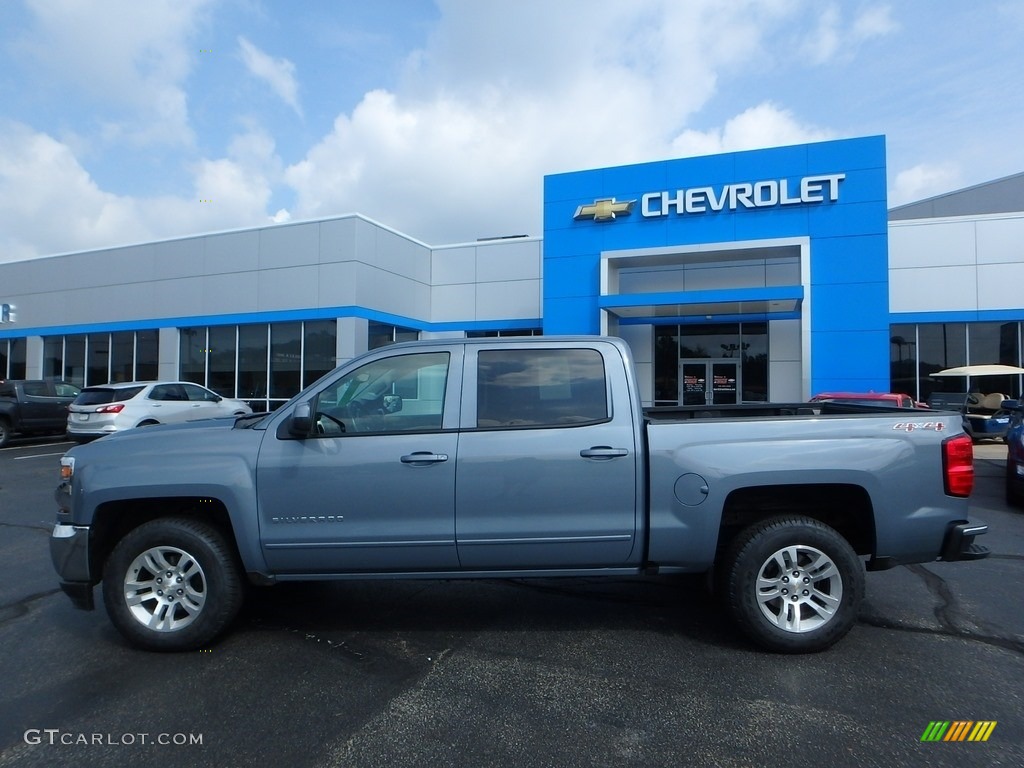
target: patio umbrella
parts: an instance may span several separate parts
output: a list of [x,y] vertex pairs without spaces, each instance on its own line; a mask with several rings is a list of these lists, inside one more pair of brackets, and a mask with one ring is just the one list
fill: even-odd
[[1015,366],[996,364],[984,364],[982,365],[972,365],[956,367],[942,370],[928,375],[935,377],[960,376],[978,376],[1011,375],[1024,374],[1024,368]]

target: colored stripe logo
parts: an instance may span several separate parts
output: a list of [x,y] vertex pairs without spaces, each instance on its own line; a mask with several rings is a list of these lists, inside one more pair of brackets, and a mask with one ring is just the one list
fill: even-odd
[[944,741],[948,742],[979,741],[987,741],[997,725],[997,721],[931,721],[921,737],[921,742],[933,742]]

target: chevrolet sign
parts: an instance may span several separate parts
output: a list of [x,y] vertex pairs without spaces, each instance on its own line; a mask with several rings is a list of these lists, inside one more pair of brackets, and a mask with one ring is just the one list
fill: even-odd
[[826,198],[833,203],[839,200],[839,184],[845,177],[845,173],[802,177],[798,187],[791,189],[790,180],[784,179],[729,184],[719,187],[697,187],[677,190],[674,194],[666,191],[645,193],[641,199],[641,215],[646,218],[666,216],[672,211],[678,215],[721,211],[725,209],[732,211],[742,208],[750,209],[825,202]]
[[[674,193],[667,191],[644,193],[641,198],[641,215],[645,218],[663,217],[673,213],[677,215],[737,210],[741,208],[752,209],[839,201],[840,183],[846,178],[845,173],[801,177],[798,183],[787,179],[777,179],[729,184],[718,187],[707,186],[678,189]],[[595,199],[594,203],[578,206],[573,220],[611,221],[620,215],[629,215],[635,205],[635,200],[617,202],[615,197]]]
[[596,221],[614,220],[619,215],[629,215],[635,205],[636,200],[618,202],[613,198],[596,199],[594,203],[578,206],[574,215],[574,220],[589,219]]

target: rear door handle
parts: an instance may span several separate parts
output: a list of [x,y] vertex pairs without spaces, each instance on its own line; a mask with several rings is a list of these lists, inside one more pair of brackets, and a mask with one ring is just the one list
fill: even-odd
[[627,449],[615,448],[608,446],[594,446],[588,449],[584,449],[580,451],[580,456],[586,458],[604,460],[627,456],[629,453]]
[[401,456],[401,463],[416,465],[419,464],[430,464],[444,462],[448,460],[448,454],[436,454],[424,451]]

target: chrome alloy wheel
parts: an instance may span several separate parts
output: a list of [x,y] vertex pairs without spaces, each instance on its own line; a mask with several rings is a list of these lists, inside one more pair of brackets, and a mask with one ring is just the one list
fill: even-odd
[[141,625],[158,632],[173,632],[188,626],[202,613],[207,597],[207,585],[204,572],[195,558],[183,550],[169,545],[149,548],[133,560],[126,573],[123,586],[124,599],[132,615]]
[[765,560],[759,570],[756,583],[757,602],[763,615],[773,624],[786,632],[803,633],[819,629],[832,620],[842,603],[843,587],[842,577],[834,562],[822,551],[810,546],[795,545],[780,549]]

